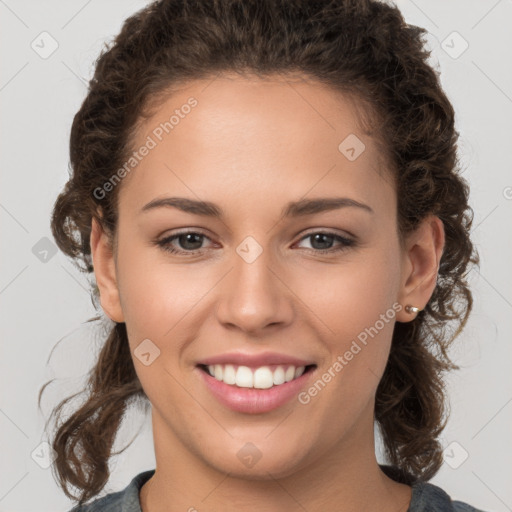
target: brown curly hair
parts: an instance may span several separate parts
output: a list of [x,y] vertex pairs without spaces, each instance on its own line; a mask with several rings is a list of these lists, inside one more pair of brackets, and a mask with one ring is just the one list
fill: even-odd
[[[447,421],[443,372],[460,368],[449,359],[447,349],[464,327],[472,307],[472,296],[466,281],[469,263],[480,263],[469,236],[474,213],[468,204],[469,187],[461,176],[456,152],[458,133],[454,127],[454,110],[441,87],[438,75],[427,62],[431,53],[424,48],[424,29],[406,24],[397,7],[375,0],[339,0],[327,1],[293,0],[161,0],[152,3],[126,20],[115,40],[106,45],[98,59],[85,99],[74,118],[70,139],[70,178],[54,204],[51,226],[57,245],[86,273],[93,272],[90,243],[91,223],[94,217],[109,235],[116,234],[118,186],[102,200],[92,194],[120,168],[133,150],[130,143],[139,121],[177,84],[226,72],[251,73],[264,78],[273,74],[296,74],[328,85],[358,100],[388,157],[397,192],[398,225],[401,241],[429,214],[438,215],[445,227],[445,245],[439,267],[437,285],[428,303],[412,322],[395,324],[389,359],[376,393],[375,413],[389,462],[414,480],[428,480],[438,472],[442,462],[442,449],[438,437]],[[134,369],[124,323],[117,323],[111,330],[88,377],[85,401],[69,418],[58,426],[52,445],[58,457],[52,467],[67,497],[78,499],[67,490],[70,484],[80,491],[80,505],[97,495],[109,480],[109,462],[115,437],[126,410],[133,400],[148,401]],[[62,401],[51,414],[57,417],[74,395]],[[93,282],[92,298],[97,301],[98,291]]]

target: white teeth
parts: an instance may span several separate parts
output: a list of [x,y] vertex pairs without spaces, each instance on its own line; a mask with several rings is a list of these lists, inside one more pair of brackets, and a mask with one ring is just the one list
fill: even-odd
[[304,373],[305,369],[305,367],[303,366],[301,367],[296,368],[294,376],[294,378],[298,378],[299,377]]
[[254,373],[254,387],[260,389],[267,389],[273,386],[273,375],[271,370],[267,367],[262,367],[257,369]]
[[239,387],[245,387],[250,388],[254,387],[253,384],[254,380],[253,377],[253,373],[250,368],[243,366],[239,366],[236,373],[236,385]]
[[226,365],[224,368],[223,378],[222,380],[227,384],[234,385],[236,382],[236,373],[233,365]]
[[260,367],[254,370],[245,366],[238,366],[235,371],[235,366],[230,364],[222,365],[208,365],[208,372],[216,379],[230,385],[235,385],[239,387],[262,389],[268,389],[274,386],[280,385],[300,377],[305,371],[305,366],[296,367],[294,366],[278,366],[273,370],[267,366]]
[[285,373],[284,368],[280,366],[274,371],[273,376],[273,381],[274,385],[279,385],[284,383],[285,381]]

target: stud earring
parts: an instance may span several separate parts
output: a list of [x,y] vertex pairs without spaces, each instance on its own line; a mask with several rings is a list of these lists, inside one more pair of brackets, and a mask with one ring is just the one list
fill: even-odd
[[407,305],[405,308],[405,310],[407,313],[414,314],[420,312],[418,311],[422,311],[420,309],[416,307],[411,305]]

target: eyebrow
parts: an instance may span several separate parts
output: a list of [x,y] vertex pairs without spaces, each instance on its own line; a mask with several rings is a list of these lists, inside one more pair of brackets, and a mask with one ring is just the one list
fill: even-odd
[[[299,217],[338,209],[351,206],[373,214],[373,209],[368,205],[347,197],[328,197],[330,198],[308,199],[303,199],[288,203],[283,209],[281,213],[281,217]],[[184,212],[209,217],[224,219],[224,213],[220,207],[209,201],[199,201],[184,197],[165,197],[154,199],[142,207],[141,213],[160,208],[176,208]]]
[[[369,206],[353,199],[345,197],[335,197],[331,198],[304,199],[297,201],[288,203],[281,212],[281,216],[287,218],[292,218],[310,215],[338,209],[345,207],[355,207],[372,214],[374,213],[373,209]],[[211,202],[179,197],[166,197],[162,198],[157,198],[149,202],[141,210],[141,214],[162,207],[173,207],[187,213],[215,218],[224,219],[224,212],[219,206]]]
[[[308,199],[303,199],[288,203],[281,212],[281,216],[286,218],[295,217],[300,217],[347,207],[351,207],[358,208],[371,214],[375,213],[371,207],[354,199],[347,197],[328,197],[330,198]],[[200,201],[184,197],[165,197],[153,199],[142,208],[141,213],[147,212],[158,208],[176,208],[184,212],[209,217],[224,219],[224,213],[220,207],[214,203],[207,201]]]

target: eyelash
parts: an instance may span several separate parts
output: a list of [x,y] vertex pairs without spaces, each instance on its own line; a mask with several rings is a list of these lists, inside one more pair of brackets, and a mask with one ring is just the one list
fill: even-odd
[[[334,248],[326,249],[306,249],[310,252],[318,254],[328,254],[339,253],[345,251],[350,247],[356,246],[356,241],[339,235],[333,232],[327,231],[314,231],[316,232],[311,232],[302,237],[299,241],[300,242],[315,235],[320,234],[331,236],[336,240],[342,243],[343,245]],[[189,234],[194,234],[210,239],[205,234],[195,231],[184,231],[171,235],[161,240],[155,241],[156,245],[160,247],[165,251],[172,254],[185,255],[192,256],[203,251],[203,249],[189,250],[190,251],[179,250],[171,246],[170,243],[181,236]]]

